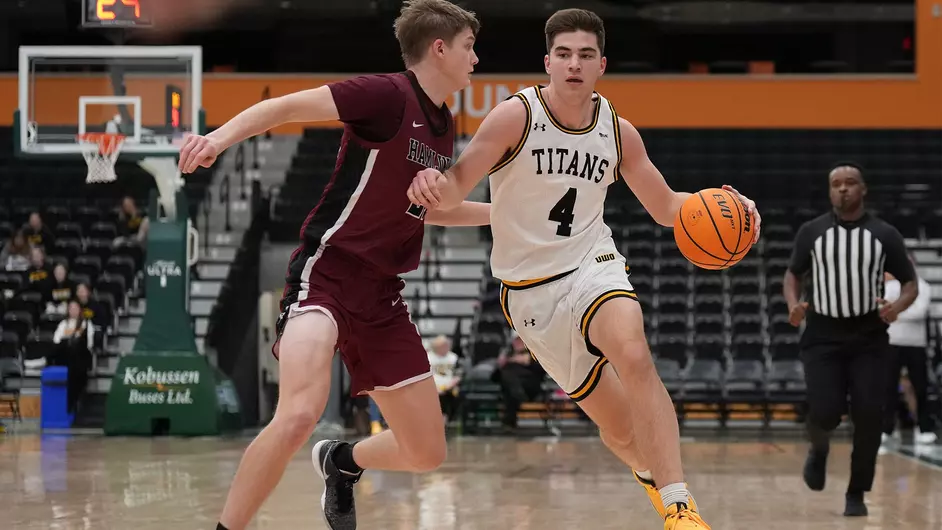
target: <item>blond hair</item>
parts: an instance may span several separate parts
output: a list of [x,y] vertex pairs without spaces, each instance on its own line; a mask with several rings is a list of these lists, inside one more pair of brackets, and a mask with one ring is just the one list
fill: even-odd
[[468,11],[446,0],[409,0],[404,2],[399,16],[394,23],[394,32],[399,43],[405,65],[409,67],[422,60],[429,45],[438,38],[449,43],[462,31],[470,29],[475,36],[480,28],[480,23],[473,12]]

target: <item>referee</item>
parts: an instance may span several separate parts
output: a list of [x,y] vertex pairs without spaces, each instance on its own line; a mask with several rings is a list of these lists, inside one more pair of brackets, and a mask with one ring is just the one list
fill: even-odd
[[[871,489],[881,437],[889,349],[887,327],[917,298],[918,286],[913,268],[908,258],[903,238],[894,227],[865,211],[863,202],[867,191],[862,169],[854,163],[841,163],[829,175],[831,211],[802,225],[797,234],[790,263],[785,275],[783,289],[788,305],[790,323],[796,327],[807,320],[800,342],[801,357],[805,370],[808,405],[807,427],[811,446],[804,468],[804,482],[815,492],[824,488],[831,433],[837,428],[850,398],[850,416],[854,426],[850,481],[846,493],[845,516],[864,516],[868,513],[863,494]],[[884,272],[890,272],[901,284],[900,295],[892,304],[884,301]]]

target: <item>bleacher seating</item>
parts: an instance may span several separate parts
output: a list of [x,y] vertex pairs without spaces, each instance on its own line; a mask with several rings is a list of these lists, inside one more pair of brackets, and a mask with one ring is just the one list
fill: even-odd
[[[55,240],[45,245],[46,264],[50,271],[58,264],[66,265],[69,280],[88,285],[91,290],[89,304],[95,310],[93,321],[98,328],[93,370],[106,358],[120,355],[118,316],[126,313],[133,300],[142,296],[139,279],[144,263],[144,251],[139,245],[114,241],[119,233],[117,226],[117,209],[123,196],[132,196],[142,209],[146,209],[151,190],[156,188],[153,177],[134,163],[119,161],[116,170],[119,178],[115,183],[90,185],[85,183],[87,168],[80,156],[70,159],[16,158],[10,148],[0,148],[0,249],[26,222],[34,210],[41,214],[45,226],[51,230]],[[33,361],[46,356],[52,347],[52,337],[62,315],[46,312],[46,300],[30,286],[25,273],[0,269],[0,356]],[[188,176],[185,191],[190,201],[191,213],[199,206],[212,175],[209,169]],[[12,130],[0,128],[0,146],[12,146]],[[20,361],[21,374],[36,378],[38,373],[23,369]]]

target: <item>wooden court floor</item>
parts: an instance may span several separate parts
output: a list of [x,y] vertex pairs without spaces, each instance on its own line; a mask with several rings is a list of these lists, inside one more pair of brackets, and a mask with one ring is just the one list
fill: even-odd
[[[494,438],[458,438],[450,441],[448,462],[436,472],[421,476],[368,471],[356,489],[361,530],[559,530],[660,529],[662,525],[628,472],[597,440],[589,438],[524,441]],[[149,439],[72,436],[0,435],[0,529],[45,529],[212,530],[247,439]],[[827,487],[823,493],[807,492],[799,475],[805,449],[801,443],[711,442],[683,443],[688,479],[706,520],[717,530],[942,529],[942,470],[896,454],[881,455],[875,489],[869,496],[870,518],[850,520],[841,516],[850,448],[840,443],[833,448]],[[251,527],[259,529],[324,529],[317,507],[322,486],[310,466],[309,446],[293,459],[282,482]]]

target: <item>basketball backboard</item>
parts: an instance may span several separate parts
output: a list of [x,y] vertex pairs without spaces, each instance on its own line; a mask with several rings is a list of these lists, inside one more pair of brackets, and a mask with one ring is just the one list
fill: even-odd
[[112,132],[127,136],[120,154],[122,159],[177,156],[185,133],[204,133],[205,125],[202,109],[202,51],[200,47],[126,46],[26,46],[19,49],[19,106],[15,118],[15,149],[18,154],[29,156],[81,155],[82,151],[78,138],[83,133]]

